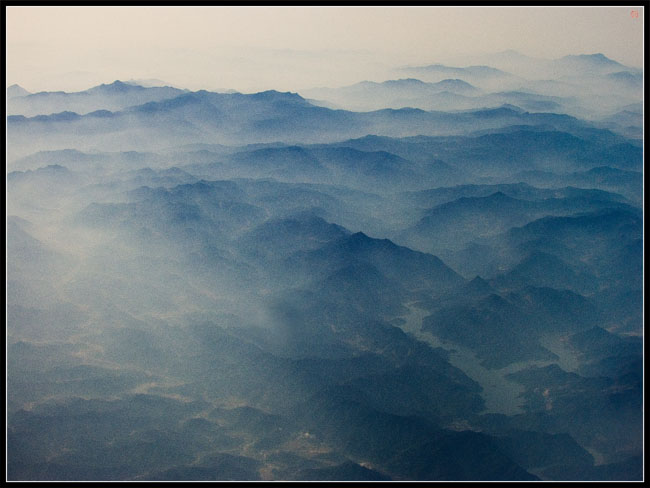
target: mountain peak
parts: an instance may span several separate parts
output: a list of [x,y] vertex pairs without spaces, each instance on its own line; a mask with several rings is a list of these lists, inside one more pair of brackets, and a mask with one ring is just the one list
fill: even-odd
[[304,102],[306,100],[297,93],[291,92],[282,92],[275,90],[268,90],[248,95],[253,99],[268,101],[287,101]]
[[469,282],[463,285],[463,293],[467,296],[489,295],[494,293],[494,290],[490,284],[484,279],[478,275]]
[[7,88],[7,98],[12,98],[22,96],[30,95],[31,93],[23,88],[19,85],[18,84],[14,84],[8,87]]
[[356,241],[358,242],[369,241],[370,239],[367,235],[360,231],[355,233],[354,233],[348,237],[349,242],[350,241]]
[[595,61],[607,63],[614,63],[616,62],[612,60],[601,53],[596,53],[592,54],[587,54],[577,55],[580,57],[586,59],[591,59]]
[[593,54],[588,54],[568,55],[561,58],[563,60],[573,62],[587,62],[594,65],[607,66],[622,66],[621,64],[607,57],[601,53],[595,53]]
[[393,80],[388,80],[382,83],[389,85],[387,84],[402,85],[422,85],[426,84],[422,81],[418,79],[414,78],[399,78],[401,79]]
[[398,246],[388,239],[378,239],[370,237],[362,232],[357,232],[343,238],[343,244],[346,248],[358,250],[361,249],[379,249],[384,248],[388,249],[393,248],[397,248]]
[[469,284],[477,285],[480,286],[489,285],[487,281],[479,275],[476,275],[470,282]]
[[115,80],[112,84],[102,84],[98,86],[92,88],[87,91],[94,92],[99,91],[109,93],[125,93],[129,91],[136,90],[144,90],[145,88],[139,85],[127,83],[123,82],[119,80]]

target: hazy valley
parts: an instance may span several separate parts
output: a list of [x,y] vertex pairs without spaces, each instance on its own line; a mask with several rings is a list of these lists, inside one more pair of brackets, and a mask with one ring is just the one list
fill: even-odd
[[643,72],[597,54],[538,60],[510,51],[457,66],[437,64],[395,68],[393,78],[337,87],[307,87],[300,92],[220,93],[116,81],[77,92],[29,92],[16,85],[7,88],[7,459],[9,480],[640,480],[643,468]]

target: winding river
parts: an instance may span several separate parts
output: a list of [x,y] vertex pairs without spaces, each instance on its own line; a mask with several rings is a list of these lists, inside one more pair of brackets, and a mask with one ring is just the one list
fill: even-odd
[[498,413],[508,415],[523,413],[523,399],[520,395],[525,391],[524,386],[505,377],[530,366],[544,366],[555,363],[567,371],[574,371],[578,365],[575,358],[559,337],[545,338],[541,344],[559,357],[557,361],[528,361],[513,363],[503,368],[497,369],[488,369],[483,366],[480,359],[468,348],[444,341],[429,332],[421,329],[423,319],[431,312],[418,308],[411,303],[406,305],[410,313],[400,318],[406,321],[400,326],[405,332],[434,347],[441,347],[450,353],[449,362],[479,384],[483,388],[482,395],[486,407],[483,413]]

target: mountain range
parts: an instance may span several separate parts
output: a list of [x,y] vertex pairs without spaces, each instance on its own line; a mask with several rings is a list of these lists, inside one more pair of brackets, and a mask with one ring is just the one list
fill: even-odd
[[179,89],[157,79],[117,81],[78,92],[28,92],[16,85],[7,88],[7,479],[14,481],[631,481],[643,477],[643,207],[642,71],[594,53],[544,60],[508,51],[488,56],[393,69],[390,77],[341,87],[252,93]]

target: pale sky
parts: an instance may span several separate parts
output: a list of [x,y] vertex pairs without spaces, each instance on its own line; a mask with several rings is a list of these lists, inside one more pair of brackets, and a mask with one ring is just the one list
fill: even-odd
[[[598,52],[629,66],[643,67],[643,7],[333,7],[6,7],[7,85],[18,83],[29,91],[54,90],[76,91],[116,80],[156,78],[189,89],[233,88],[244,92],[268,89],[295,90],[317,86],[340,86],[368,79],[380,81],[391,67],[409,64],[432,64],[471,54],[496,52],[512,49],[533,57],[556,58],[570,54],[590,54]],[[638,19],[632,16],[631,10],[639,11]]]

